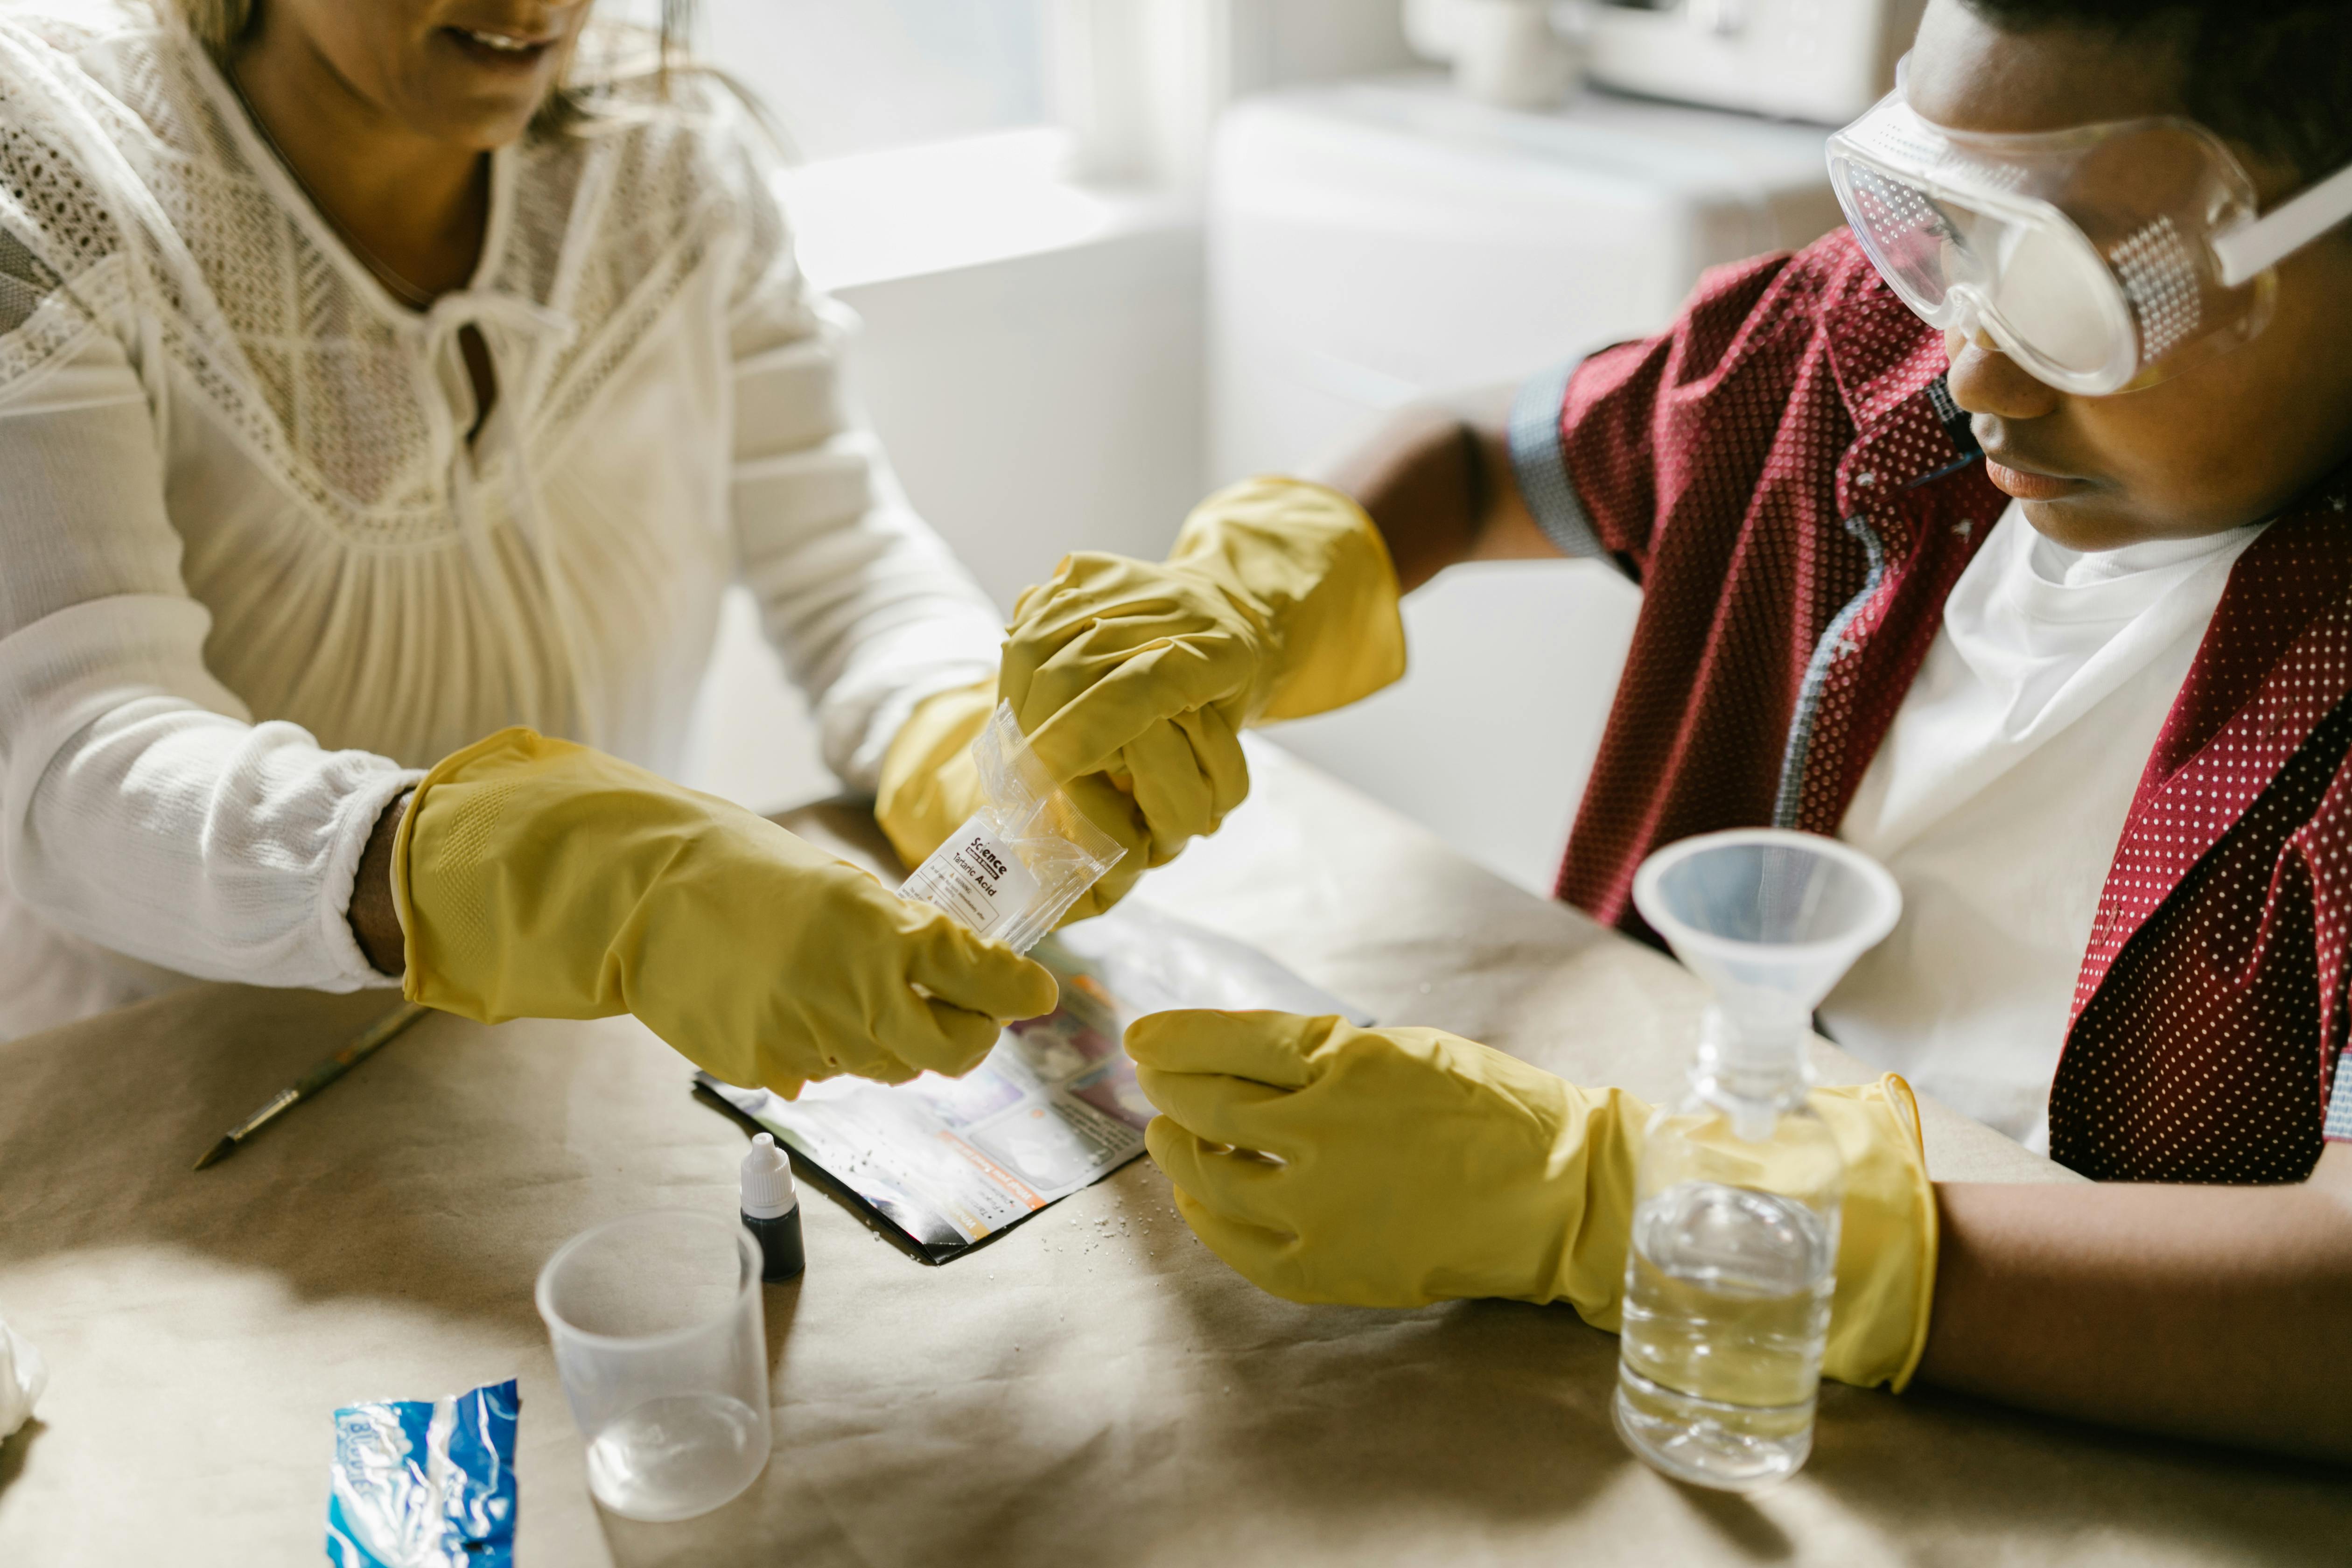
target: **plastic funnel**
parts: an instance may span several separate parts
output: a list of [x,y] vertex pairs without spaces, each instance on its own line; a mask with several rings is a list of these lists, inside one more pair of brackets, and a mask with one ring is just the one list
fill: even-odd
[[1813,1011],[1861,954],[1889,933],[1901,911],[1901,894],[1893,877],[1869,857],[1833,839],[1781,829],[1749,829],[1717,833],[1682,840],[1649,857],[1636,875],[1633,898],[1639,911],[1686,966],[1708,984],[1731,1029],[1730,1048],[1751,1062],[1803,1042]]

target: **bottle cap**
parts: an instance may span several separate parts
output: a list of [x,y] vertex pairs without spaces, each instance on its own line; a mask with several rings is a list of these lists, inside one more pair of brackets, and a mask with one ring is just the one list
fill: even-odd
[[756,1135],[740,1166],[740,1205],[742,1213],[752,1218],[766,1219],[778,1217],[793,1209],[797,1201],[788,1157],[771,1134],[763,1131]]

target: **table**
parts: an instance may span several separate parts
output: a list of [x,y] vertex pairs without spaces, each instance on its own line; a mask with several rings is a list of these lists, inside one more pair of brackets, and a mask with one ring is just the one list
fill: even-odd
[[[362,1398],[426,1396],[520,1375],[520,1561],[527,1564],[1435,1563],[2118,1564],[2342,1563],[2352,1546],[2352,1490],[2333,1472],[2068,1426],[1940,1395],[1825,1388],[1815,1458],[1793,1482],[1748,1500],[1675,1487],[1628,1458],[1608,1423],[1616,1344],[1560,1309],[1479,1301],[1402,1313],[1296,1306],[1257,1292],[1193,1241],[1146,1159],[944,1268],[917,1263],[803,1182],[808,1274],[765,1294],[776,1429],[774,1459],[751,1493],[699,1521],[645,1526],[596,1509],[530,1292],[537,1269],[561,1240],[596,1220],[657,1205],[732,1214],[742,1127],[688,1095],[687,1067],[631,1020],[480,1026],[438,1016],[212,1172],[188,1165],[222,1131],[387,1001],[204,985],[0,1047],[0,1311],[45,1351],[55,1369],[40,1422],[0,1449],[0,1564],[308,1563],[320,1561],[331,1409]],[[1387,1022],[1446,1026],[1578,1077],[1665,1096],[1677,1086],[1700,1004],[1695,982],[1666,960],[1474,868],[1426,833],[1255,739],[1255,795],[1222,834],[1143,884],[1153,902],[1256,943]],[[1930,1106],[1929,1163],[1947,1178],[2073,1180],[1981,1126]],[[870,824],[838,805],[793,815],[810,836],[871,845]],[[1823,1043],[1817,1062],[1832,1082],[1868,1075]]]

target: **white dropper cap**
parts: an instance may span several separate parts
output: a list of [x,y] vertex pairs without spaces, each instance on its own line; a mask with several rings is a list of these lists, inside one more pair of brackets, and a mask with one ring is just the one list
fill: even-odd
[[797,1201],[788,1157],[771,1134],[763,1131],[756,1135],[740,1166],[740,1205],[742,1213],[754,1219],[774,1219],[793,1210]]

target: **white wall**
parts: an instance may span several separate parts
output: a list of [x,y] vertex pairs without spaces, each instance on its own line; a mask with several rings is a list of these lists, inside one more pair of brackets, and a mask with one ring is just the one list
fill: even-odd
[[1197,228],[1187,224],[1126,234],[1078,247],[962,270],[845,289],[839,293],[866,321],[856,359],[857,386],[913,500],[1003,605],[1049,574],[1063,552],[1083,547],[1155,556],[1163,552],[1200,488],[1202,419],[1201,248]]
[[[887,154],[815,168],[793,208],[811,276],[864,319],[851,356],[853,386],[891,454],[909,497],[1003,605],[1050,572],[1064,552],[1085,547],[1157,556],[1201,491],[1202,433],[1201,230],[1188,211],[1148,199],[1094,198],[1010,179],[993,205],[1036,203],[1025,231],[1053,241],[1024,253],[1004,236],[982,235],[979,214],[963,232],[967,248],[1013,252],[955,265],[955,196],[891,201],[892,181],[920,186],[925,154]],[[738,590],[723,615],[714,667],[704,693],[687,782],[763,810],[833,794],[838,786],[818,762],[805,707],[761,637],[748,598]],[[877,245],[877,230],[925,214],[951,231]],[[920,270],[894,276],[891,262],[929,243]]]
[[1418,62],[1403,33],[1402,0],[1228,0],[1232,90],[1237,94],[1407,68]]
[[1076,132],[1080,168],[1093,177],[1150,178],[1182,189],[1198,186],[1218,111],[1235,98],[1286,86],[1396,70],[1415,63],[1402,34],[1401,0],[1054,0],[1046,16],[1053,100],[1059,118]]
[[[786,196],[810,276],[865,318],[853,362],[854,382],[915,503],[1003,605],[1074,548],[1158,555],[1205,485],[1202,227],[1178,177],[1154,192],[1072,184],[1038,132],[1018,132],[968,143],[822,162],[792,175]],[[818,763],[805,708],[760,637],[750,603],[740,593],[728,603],[698,722],[688,782],[765,810],[829,794],[838,787]],[[1396,0],[1170,0],[1197,13],[1198,47],[1212,52],[1191,85],[1214,97],[1193,107],[1200,135],[1226,94],[1395,68],[1408,63]],[[758,0],[721,0],[738,13]]]
[[1458,851],[1509,879],[1549,897],[1567,834],[1595,753],[1641,600],[1633,584],[1596,562],[1478,563],[1452,568],[1404,601],[1410,667],[1402,681],[1345,710],[1270,728],[1271,738],[1436,832]]

